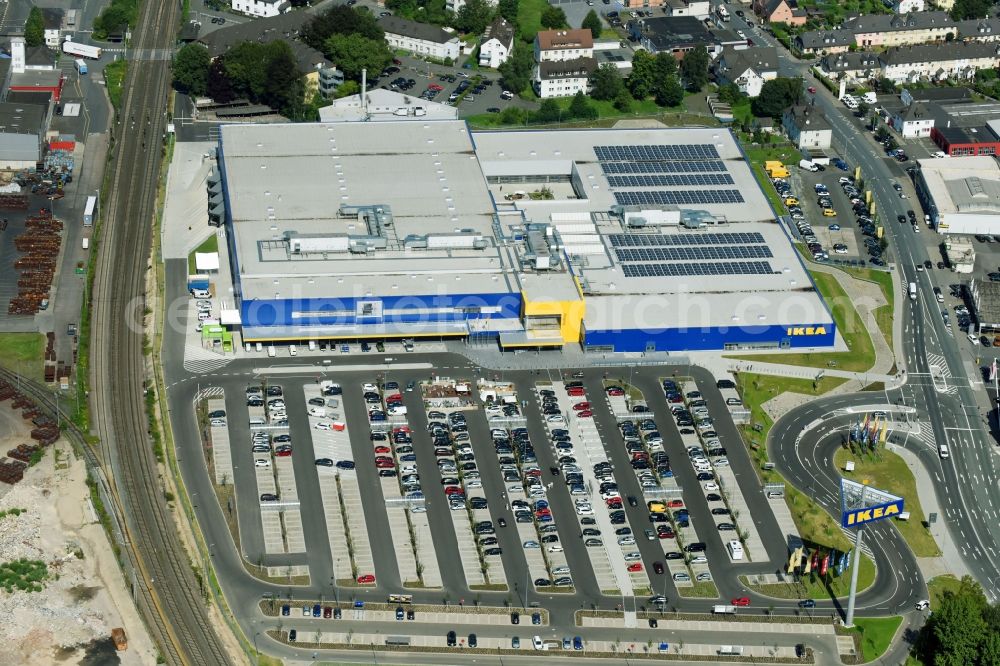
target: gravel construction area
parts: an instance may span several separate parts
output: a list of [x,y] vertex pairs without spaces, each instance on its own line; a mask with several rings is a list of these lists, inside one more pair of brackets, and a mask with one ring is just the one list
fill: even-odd
[[[0,563],[22,558],[46,562],[49,574],[42,592],[0,592],[0,619],[3,625],[3,639],[0,643],[0,664],[155,664],[157,655],[137,616],[109,544],[90,504],[84,462],[75,459],[68,444],[60,441],[48,449],[42,462],[28,470],[22,482],[12,487],[0,482]],[[0,428],[0,453],[29,438],[15,427],[17,419],[2,419],[6,427]],[[110,637],[113,627],[125,627],[129,649],[117,653]],[[24,510],[15,516],[11,509]]]

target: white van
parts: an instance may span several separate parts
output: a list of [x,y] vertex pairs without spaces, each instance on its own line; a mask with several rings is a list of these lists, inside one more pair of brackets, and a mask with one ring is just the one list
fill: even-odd
[[89,248],[89,238],[83,238],[82,241],[82,249],[84,250],[88,250]]
[[407,407],[402,405],[397,405],[389,408],[388,413],[391,415],[407,415]]
[[316,351],[317,347],[316,341],[311,339],[308,343],[308,348],[310,352],[312,352]]
[[258,342],[256,343],[255,344],[255,348],[257,352],[259,352],[263,351],[263,348],[262,343]]
[[290,356],[295,357],[297,354],[297,346],[295,345],[289,345],[289,352]]
[[272,358],[276,356],[276,350],[274,346],[273,345],[269,345],[267,350],[268,356]]
[[950,456],[948,445],[944,444],[939,444],[938,449],[940,458],[944,459],[948,459]]

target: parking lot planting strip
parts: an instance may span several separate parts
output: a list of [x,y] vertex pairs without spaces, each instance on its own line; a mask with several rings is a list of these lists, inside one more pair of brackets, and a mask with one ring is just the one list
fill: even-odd
[[[209,430],[212,449],[215,484],[221,486],[233,483],[234,478],[233,471],[233,461],[230,442],[228,425],[211,425]],[[206,401],[207,410],[209,414],[220,411],[225,412],[226,403],[223,392],[223,397],[211,398]],[[221,392],[221,388],[216,390]]]

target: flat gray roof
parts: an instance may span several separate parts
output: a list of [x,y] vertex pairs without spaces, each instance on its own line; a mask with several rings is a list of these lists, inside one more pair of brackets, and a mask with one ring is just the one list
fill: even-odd
[[956,213],[984,212],[1000,214],[1000,168],[994,158],[989,156],[970,156],[918,160],[921,175],[940,215]]

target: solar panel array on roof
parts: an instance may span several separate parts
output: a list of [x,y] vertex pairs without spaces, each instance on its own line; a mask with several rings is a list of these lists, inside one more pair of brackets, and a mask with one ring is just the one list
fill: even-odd
[[674,161],[619,162],[599,162],[604,174],[663,173],[690,173],[723,172],[728,171],[725,163],[720,160],[707,160],[705,161],[680,162]]
[[719,155],[716,147],[712,144],[679,144],[675,145],[635,145],[595,146],[594,151],[599,161],[632,161],[681,160],[695,160],[718,159]]
[[706,174],[701,174],[642,175],[606,176],[609,184],[613,188],[630,187],[684,186],[731,185],[735,183],[729,174],[710,173]]
[[645,233],[639,234],[607,234],[612,247],[658,247],[684,245],[731,245],[760,244],[765,242],[762,234],[758,232],[691,232],[687,233],[668,235],[656,233],[652,234]]
[[659,191],[637,192],[630,191],[622,192],[618,191],[614,192],[616,202],[620,205],[678,205],[701,204],[731,204],[744,203],[744,198],[738,190],[679,190],[677,191]]
[[752,246],[735,246],[715,245],[713,246],[690,246],[619,249],[615,250],[618,261],[625,262],[656,261],[665,261],[726,260],[772,258],[773,254],[767,246],[760,245]]
[[662,277],[703,276],[712,275],[716,276],[737,275],[761,275],[774,273],[769,262],[763,261],[746,261],[744,262],[687,263],[641,264],[626,264],[622,266],[625,277]]

